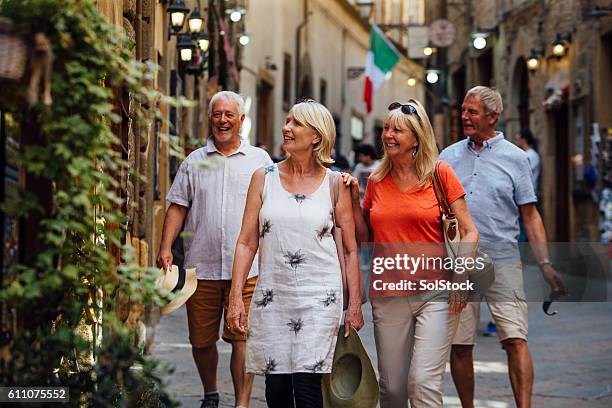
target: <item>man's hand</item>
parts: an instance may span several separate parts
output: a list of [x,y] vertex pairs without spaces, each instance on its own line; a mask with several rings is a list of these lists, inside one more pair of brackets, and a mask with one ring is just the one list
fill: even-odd
[[344,333],[345,338],[349,336],[350,330],[351,327],[358,331],[363,327],[364,323],[361,307],[361,304],[349,304],[348,308],[345,314]]
[[157,258],[156,263],[157,261],[157,266],[162,268],[166,270],[172,266],[173,257],[171,249],[167,248],[160,248]]
[[546,264],[541,267],[541,271],[543,276],[545,280],[551,288],[552,291],[561,295],[567,295],[568,293],[567,287],[565,282],[562,276],[555,270],[551,264]]

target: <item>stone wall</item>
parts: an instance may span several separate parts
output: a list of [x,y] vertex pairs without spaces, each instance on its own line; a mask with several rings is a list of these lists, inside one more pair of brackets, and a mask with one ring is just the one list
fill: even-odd
[[[522,67],[532,49],[546,51],[538,70],[528,75],[529,103],[529,126],[540,142],[540,153],[542,157],[541,206],[549,236],[565,239],[595,239],[597,219],[590,207],[596,205],[588,197],[588,192],[582,180],[582,174],[590,156],[590,123],[603,120],[595,111],[601,103],[595,101],[595,91],[605,83],[606,74],[594,62],[598,60],[597,27],[601,22],[587,18],[588,4],[579,0],[479,0],[446,2],[448,15],[457,27],[457,46],[449,48],[448,57],[451,75],[462,67],[466,71],[466,89],[478,84],[477,58],[483,53],[472,48],[470,34],[478,29],[493,29],[488,40],[493,53],[494,83],[502,95],[505,108],[498,127],[510,138],[520,129],[518,106],[521,84]],[[552,57],[551,46],[557,33],[572,35],[567,55],[559,60]],[[567,121],[567,136],[559,137],[559,111]],[[566,215],[571,226],[568,237],[557,227]],[[563,92],[556,104],[549,104],[551,92]],[[568,204],[567,211],[562,208],[564,203]],[[453,89],[452,79],[448,91]]]

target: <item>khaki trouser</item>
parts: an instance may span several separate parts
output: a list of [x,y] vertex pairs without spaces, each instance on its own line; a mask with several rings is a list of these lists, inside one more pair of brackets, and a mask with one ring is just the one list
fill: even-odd
[[373,320],[380,378],[381,408],[407,408],[409,399],[411,408],[431,407],[442,408],[442,393],[441,388],[444,371],[448,358],[451,344],[458,322],[458,315],[451,315],[448,311],[447,294],[440,294],[430,301],[424,301],[409,297],[392,297],[372,299]]

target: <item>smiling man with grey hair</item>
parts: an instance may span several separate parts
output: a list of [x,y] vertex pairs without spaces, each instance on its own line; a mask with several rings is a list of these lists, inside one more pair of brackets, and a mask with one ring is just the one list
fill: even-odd
[[[533,366],[527,343],[527,306],[523,284],[522,267],[518,250],[519,216],[523,219],[526,232],[544,279],[556,294],[567,293],[565,282],[559,273],[553,268],[548,256],[546,231],[535,204],[537,200],[534,190],[528,159],[526,153],[505,138],[503,133],[494,130],[503,108],[501,95],[495,89],[479,85],[468,91],[463,101],[461,117],[465,139],[450,146],[441,152],[440,158],[452,166],[467,193],[465,198],[475,224],[480,233],[481,245],[495,262],[495,281],[483,295],[497,326],[498,338],[507,354],[510,379],[517,407],[521,408],[530,407],[533,381]],[[474,392],[473,349],[479,318],[480,302],[472,302],[463,310],[451,350],[451,371],[463,408],[473,407]]]
[[[192,152],[181,165],[167,197],[169,205],[165,218],[158,258],[158,265],[167,268],[172,262],[171,246],[184,224],[185,267],[196,267],[198,282],[196,291],[187,302],[189,334],[194,359],[203,384],[204,396],[202,408],[216,408],[219,404],[216,377],[218,354],[216,344],[219,338],[219,329],[223,314],[227,312],[228,296],[230,291],[234,251],[239,233],[251,176],[256,169],[272,164],[269,155],[261,149],[249,145],[247,141],[240,138],[240,130],[245,117],[243,97],[233,92],[224,91],[216,94],[211,99],[209,111],[211,136],[205,146]],[[253,379],[253,375],[245,373],[246,336],[237,335],[229,331],[225,323],[222,339],[232,344],[231,369],[237,407],[248,407]],[[258,273],[258,262],[254,261],[243,291],[244,303],[248,310]]]

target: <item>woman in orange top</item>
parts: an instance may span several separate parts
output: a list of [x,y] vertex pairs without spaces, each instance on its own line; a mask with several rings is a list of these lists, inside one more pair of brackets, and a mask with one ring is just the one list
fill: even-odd
[[[442,407],[441,383],[453,336],[457,327],[460,311],[466,306],[467,292],[458,290],[430,289],[440,283],[465,283],[467,274],[458,274],[435,263],[424,263],[445,255],[440,209],[431,183],[438,159],[438,152],[431,124],[421,104],[411,98],[407,104],[392,103],[385,118],[382,136],[384,156],[379,167],[370,175],[362,210],[359,204],[359,192],[357,180],[349,176],[343,176],[351,186],[356,229],[359,241],[373,241],[375,246],[370,291],[380,379],[381,407],[406,408],[409,399],[411,408],[430,407]],[[479,236],[466,206],[463,187],[448,164],[440,163],[439,174],[451,207],[457,217],[461,236],[459,256],[472,257],[475,253]]]

